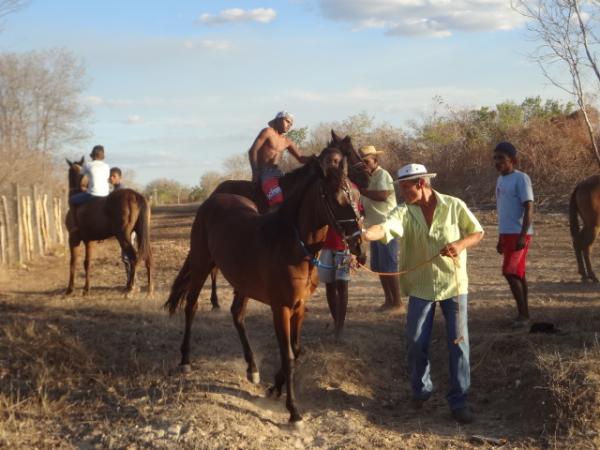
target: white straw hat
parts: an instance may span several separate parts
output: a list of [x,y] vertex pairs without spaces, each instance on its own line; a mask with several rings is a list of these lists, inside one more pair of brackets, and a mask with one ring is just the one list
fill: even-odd
[[396,181],[403,181],[416,179],[421,178],[434,178],[438,174],[428,172],[425,166],[421,164],[408,164],[399,169],[396,174]]

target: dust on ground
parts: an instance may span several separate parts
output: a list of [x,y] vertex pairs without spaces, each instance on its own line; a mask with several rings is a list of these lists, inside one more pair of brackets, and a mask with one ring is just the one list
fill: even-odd
[[[183,313],[170,317],[162,308],[171,284],[189,248],[189,233],[195,207],[157,209],[153,214],[152,237],[157,291],[153,299],[145,298],[145,278],[138,273],[139,293],[127,300],[122,293],[125,277],[116,240],[97,244],[93,264],[91,295],[82,297],[83,273],[78,273],[76,296],[63,297],[68,274],[68,255],[62,252],[0,275],[0,447],[27,448],[364,448],[491,448],[495,441],[474,442],[472,435],[507,439],[509,448],[539,448],[555,442],[557,427],[551,397],[538,362],[539,353],[578,354],[594,344],[600,325],[599,285],[579,283],[565,215],[538,215],[529,260],[530,307],[533,321],[552,322],[562,333],[550,335],[511,330],[509,325],[517,310],[500,271],[501,260],[494,250],[497,237],[493,214],[480,213],[487,235],[479,247],[469,251],[470,296],[469,306],[472,376],[470,399],[477,422],[463,427],[452,421],[444,398],[447,387],[447,354],[443,320],[438,310],[431,348],[432,372],[436,392],[419,412],[410,408],[410,392],[404,362],[404,313],[392,316],[376,311],[383,298],[378,279],[364,272],[353,274],[344,340],[336,343],[322,286],[310,300],[302,336],[303,352],[297,364],[296,379],[297,403],[304,418],[303,430],[290,430],[284,396],[273,400],[264,396],[280,364],[269,308],[257,302],[250,302],[246,324],[261,375],[261,384],[255,386],[246,380],[242,349],[228,310],[233,291],[223,280],[220,284],[221,312],[211,312],[208,284],[202,292],[192,334],[192,374],[182,375],[176,371],[183,330]],[[578,440],[578,446],[593,448],[598,442],[598,430]]]

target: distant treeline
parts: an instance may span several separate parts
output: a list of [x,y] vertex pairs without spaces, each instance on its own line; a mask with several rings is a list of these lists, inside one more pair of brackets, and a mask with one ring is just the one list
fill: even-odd
[[[598,171],[581,113],[573,109],[573,104],[552,100],[543,101],[540,97],[530,97],[519,103],[509,101],[490,107],[475,109],[455,109],[437,98],[434,111],[420,119],[410,122],[406,129],[376,123],[376,118],[364,113],[352,116],[341,122],[322,123],[310,130],[306,127],[292,130],[291,136],[305,153],[316,153],[324,147],[329,138],[331,128],[343,135],[350,135],[356,148],[369,143],[385,151],[379,161],[385,168],[392,171],[409,162],[423,163],[431,170],[438,173],[434,187],[448,193],[460,196],[472,205],[484,207],[492,204],[496,175],[492,161],[492,151],[498,141],[509,140],[519,149],[519,168],[531,175],[539,205],[551,209],[563,208],[577,180]],[[247,154],[239,154],[226,160],[222,171],[205,172],[197,186],[188,187],[172,180],[156,180],[146,187],[146,195],[158,194],[159,203],[167,203],[201,201],[209,195],[218,183],[226,179],[250,179]],[[283,167],[289,170],[298,163],[286,156]],[[588,112],[593,121],[598,122],[598,112],[594,110]]]

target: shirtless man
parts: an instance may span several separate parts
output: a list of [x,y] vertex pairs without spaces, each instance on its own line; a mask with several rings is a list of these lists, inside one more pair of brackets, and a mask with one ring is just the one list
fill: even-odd
[[285,111],[281,111],[276,114],[274,119],[268,122],[268,126],[261,131],[255,140],[249,151],[249,158],[252,171],[252,181],[260,184],[262,190],[266,196],[269,206],[277,205],[283,201],[283,196],[278,180],[283,174],[278,165],[286,148],[302,165],[308,161],[308,157],[302,155],[294,142],[285,135],[289,131],[293,124],[293,115]]

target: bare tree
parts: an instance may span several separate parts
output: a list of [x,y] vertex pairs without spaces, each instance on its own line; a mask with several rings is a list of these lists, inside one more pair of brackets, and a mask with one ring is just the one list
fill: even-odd
[[[596,160],[600,166],[600,151],[595,129],[589,114],[590,98],[588,91],[591,87],[596,92],[600,78],[600,74],[594,49],[600,42],[594,32],[594,26],[597,22],[600,3],[596,0],[585,2],[578,0],[513,0],[512,7],[529,20],[528,29],[535,39],[541,41],[541,45],[531,57],[537,61],[545,76],[556,86],[574,96],[582,113]],[[568,68],[569,80],[563,80],[553,72],[553,66],[558,63]]]
[[27,0],[0,0],[0,18],[17,11],[17,10],[21,9],[30,2]]
[[247,153],[242,153],[244,154],[239,154],[228,157],[223,163],[224,171],[224,178],[235,180],[251,180],[251,170],[250,166],[248,162],[248,157]]
[[61,49],[29,52],[24,54],[10,53],[0,54],[0,184],[20,177],[19,169],[32,176],[43,176],[43,172],[36,174],[30,173],[31,165],[36,166],[67,145],[77,143],[86,138],[86,120],[89,116],[89,108],[82,104],[81,95],[85,86],[85,68],[69,51]]

